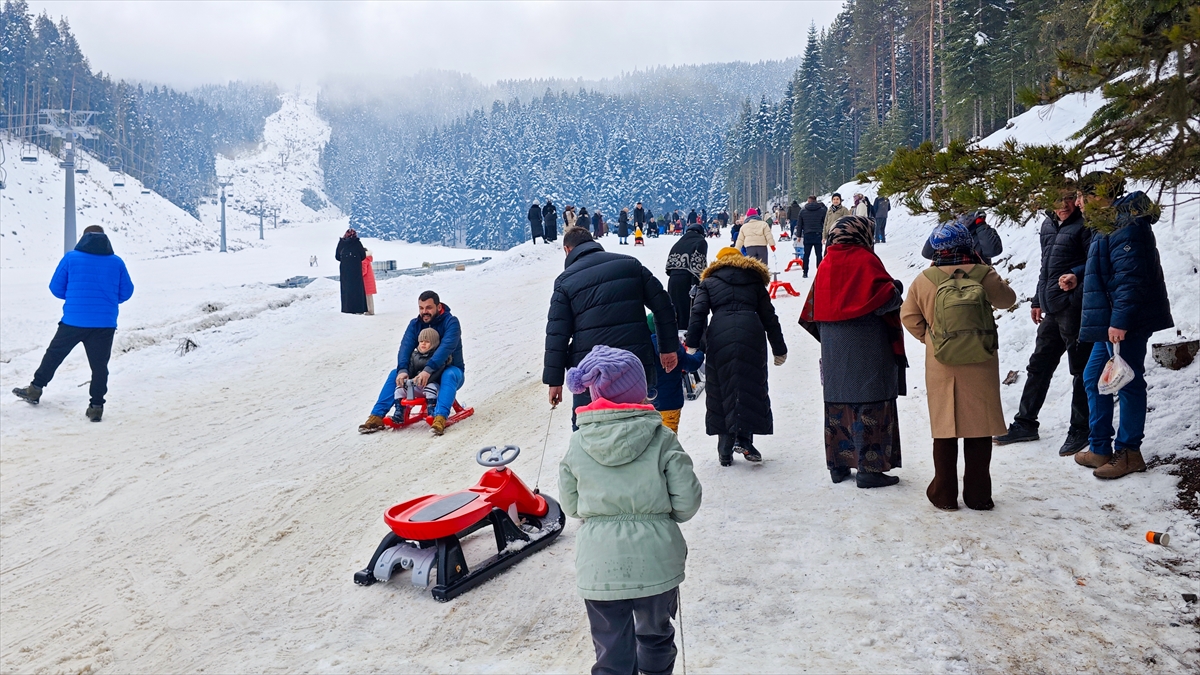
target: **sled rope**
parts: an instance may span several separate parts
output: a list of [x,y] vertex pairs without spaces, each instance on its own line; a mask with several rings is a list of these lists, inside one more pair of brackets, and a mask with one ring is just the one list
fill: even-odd
[[678,622],[679,626],[680,646],[680,652],[682,664],[682,675],[687,675],[686,660],[686,654],[684,634],[684,626],[682,608],[682,600],[681,593],[677,585],[677,607],[679,618]]
[[544,462],[544,458],[548,444],[548,440],[552,424],[553,413],[556,407],[552,406],[548,420],[545,438],[543,448],[539,462],[539,467],[537,477],[535,484],[534,493],[537,494],[540,487],[540,479]]

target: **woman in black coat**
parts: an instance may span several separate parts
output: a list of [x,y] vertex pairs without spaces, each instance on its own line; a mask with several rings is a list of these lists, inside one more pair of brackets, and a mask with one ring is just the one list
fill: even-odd
[[542,210],[544,235],[543,237],[544,241],[552,242],[557,240],[557,229],[558,215],[557,210],[552,201],[548,200],[545,206]]
[[628,209],[624,207],[619,214],[618,223],[618,230],[619,244],[628,244],[627,239],[630,233],[630,225]]
[[345,313],[364,314],[368,311],[363,278],[362,262],[366,255],[366,251],[355,230],[349,228],[338,243],[335,255],[340,264],[341,311]]
[[531,229],[531,240],[536,244],[536,238],[542,238],[544,243],[546,243],[542,223],[542,209],[535,200],[531,206],[527,214],[527,219],[529,220]]
[[748,461],[761,462],[761,455],[752,443],[754,434],[773,434],[773,421],[768,393],[767,345],[769,341],[775,365],[783,365],[788,350],[767,289],[771,273],[761,262],[741,255],[735,248],[723,248],[717,258],[703,273],[693,302],[686,342],[688,349],[700,348],[703,340],[706,344],[706,430],[708,435],[718,436],[718,454],[722,466],[730,466],[734,452],[742,452]]
[[672,246],[667,260],[666,269],[668,277],[668,291],[675,309],[678,326],[688,326],[691,310],[691,291],[698,283],[707,266],[708,244],[702,227],[696,223],[688,227],[682,237]]

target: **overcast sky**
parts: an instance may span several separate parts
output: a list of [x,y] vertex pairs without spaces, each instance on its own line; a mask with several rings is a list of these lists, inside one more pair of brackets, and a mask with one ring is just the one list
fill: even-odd
[[808,24],[827,26],[840,9],[841,1],[816,0],[787,2],[272,2],[151,2],[30,0],[31,11],[67,18],[93,68],[120,78],[150,81],[184,88],[233,80],[270,80],[285,86],[316,83],[330,76],[383,77],[408,75],[433,68],[468,72],[485,82],[536,77],[601,78],[655,65],[779,59],[801,54]]

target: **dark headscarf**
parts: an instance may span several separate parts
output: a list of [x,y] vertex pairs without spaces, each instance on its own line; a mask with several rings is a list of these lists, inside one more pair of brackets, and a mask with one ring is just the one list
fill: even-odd
[[344,239],[353,238],[357,237],[357,232],[352,227],[345,232],[343,236]]
[[826,242],[826,246],[840,244],[860,246],[873,251],[874,235],[874,224],[870,219],[860,216],[846,216],[839,219],[830,229]]

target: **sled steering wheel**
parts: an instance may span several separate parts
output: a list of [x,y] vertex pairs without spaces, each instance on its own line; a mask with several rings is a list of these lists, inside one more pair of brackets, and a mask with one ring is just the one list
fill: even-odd
[[495,446],[491,446],[485,447],[478,451],[476,458],[477,463],[485,467],[500,467],[511,463],[520,455],[520,447],[513,445],[506,445],[502,449]]

